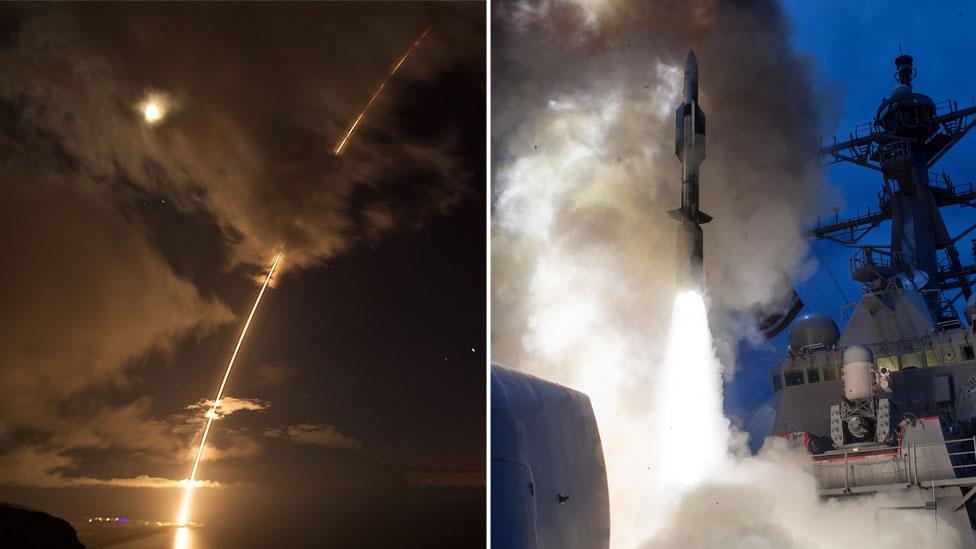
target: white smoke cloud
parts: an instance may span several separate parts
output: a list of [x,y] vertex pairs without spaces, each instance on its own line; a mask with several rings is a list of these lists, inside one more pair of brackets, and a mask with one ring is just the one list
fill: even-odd
[[[722,415],[720,350],[728,374],[734,369],[734,342],[749,334],[748,312],[779,298],[781,274],[808,275],[804,229],[815,217],[820,174],[810,160],[826,101],[812,88],[812,64],[791,50],[787,22],[775,0],[661,2],[499,2],[495,4],[493,50],[492,359],[588,393],[599,425],[607,466],[611,505],[611,548],[631,548],[646,543],[650,547],[835,547],[848,538],[865,547],[890,538],[909,546],[930,533],[913,518],[880,534],[873,527],[874,511],[883,501],[820,503],[813,477],[786,454],[770,448],[757,457],[746,457],[742,438]],[[689,341],[674,340],[671,306],[674,300],[676,223],[665,214],[679,203],[680,166],[674,156],[674,110],[679,102],[681,65],[691,45],[701,64],[701,102],[708,121],[707,154],[702,169],[702,210],[716,217],[705,229],[705,268],[714,341],[702,308],[697,320],[676,323],[690,329]],[[952,546],[952,531],[938,541]]]
[[[670,117],[660,102],[644,101],[620,91],[604,94],[567,94],[553,98],[506,148],[520,150],[496,168],[496,192],[493,225],[493,358],[586,392],[591,399],[603,439],[610,483],[614,547],[633,547],[645,517],[636,515],[644,497],[643,485],[634,478],[646,473],[651,463],[649,427],[654,424],[651,394],[656,368],[664,359],[665,333],[660,317],[673,291],[673,277],[660,274],[674,269],[673,231],[661,231],[648,211],[663,214],[663,188],[646,183],[668,152],[665,126]],[[660,134],[655,138],[638,137],[629,120],[653,121]],[[671,92],[678,88],[677,68],[660,70],[671,77],[660,85]]]
[[894,492],[853,499],[821,501],[810,459],[804,450],[789,447],[782,438],[770,437],[757,456],[749,456],[740,437],[722,414],[721,365],[715,356],[704,303],[695,293],[680,294],[675,303],[667,354],[655,402],[653,430],[649,434],[655,443],[652,454],[653,471],[644,477],[644,504],[640,511],[648,538],[641,546],[647,549],[764,548],[818,549],[847,546],[874,548],[961,547],[960,533],[947,524],[935,527],[931,511],[899,511],[898,518],[880,523],[877,513],[884,508],[918,505],[909,494]]
[[694,549],[717,548],[754,549],[824,549],[840,547],[915,549],[922,547],[962,548],[960,532],[942,522],[936,527],[930,510],[899,510],[896,515],[875,514],[882,509],[903,506],[917,506],[923,502],[907,500],[905,494],[883,493],[858,499],[822,501],[818,494],[815,480],[809,469],[809,457],[801,450],[788,448],[782,440],[770,439],[758,456],[738,461],[730,461],[721,470],[721,478],[714,478],[682,493],[663,528],[640,546],[644,549]]

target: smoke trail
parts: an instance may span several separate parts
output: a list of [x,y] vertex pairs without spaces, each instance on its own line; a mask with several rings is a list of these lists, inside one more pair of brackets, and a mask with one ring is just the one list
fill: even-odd
[[394,75],[407,58],[419,45],[433,27],[428,27],[417,39],[395,65],[391,71],[374,92],[361,112],[356,116],[349,128],[337,145],[333,152],[337,156],[341,153],[347,142],[365,116],[370,107],[389,81]]
[[233,352],[211,408],[207,415],[207,421],[185,490],[183,501],[178,520],[178,525],[185,525],[188,521],[189,508],[198,468],[213,421],[217,416],[217,410],[225,387],[234,364],[253,317],[261,301],[263,295],[281,259],[281,253],[276,256],[259,292],[245,323],[238,341]]

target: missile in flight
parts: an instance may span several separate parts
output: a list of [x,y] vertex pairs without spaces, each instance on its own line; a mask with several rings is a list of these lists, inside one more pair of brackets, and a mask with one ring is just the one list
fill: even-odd
[[699,210],[699,168],[705,157],[705,116],[698,104],[698,64],[694,51],[689,51],[684,72],[683,102],[676,111],[676,138],[675,145],[676,153],[682,164],[682,182],[681,205],[679,209],[672,210],[668,213],[680,222],[678,233],[678,279],[679,287],[698,290],[703,290],[703,233],[700,225],[710,222],[713,218]]

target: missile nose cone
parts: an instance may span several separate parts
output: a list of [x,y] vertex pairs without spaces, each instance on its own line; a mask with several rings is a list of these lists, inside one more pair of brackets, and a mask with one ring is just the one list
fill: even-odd
[[693,50],[689,50],[685,65],[684,78],[684,89],[685,101],[698,101],[698,62]]

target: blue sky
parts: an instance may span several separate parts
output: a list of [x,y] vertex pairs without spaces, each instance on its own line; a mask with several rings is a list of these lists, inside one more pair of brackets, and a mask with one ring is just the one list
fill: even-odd
[[[976,76],[971,69],[976,59],[976,41],[972,40],[971,26],[976,22],[976,3],[957,1],[930,3],[904,1],[874,2],[855,2],[835,0],[785,0],[784,7],[794,27],[793,44],[797,50],[811,57],[817,65],[817,81],[826,99],[834,102],[837,112],[828,121],[823,135],[825,143],[834,133],[840,141],[859,124],[871,121],[881,100],[894,87],[894,60],[900,49],[914,57],[918,75],[914,85],[915,90],[928,95],[937,103],[954,98],[962,108],[973,104],[976,91]],[[818,242],[822,264],[810,253],[819,266],[815,274],[796,288],[806,304],[805,312],[822,312],[834,318],[843,329],[846,319],[840,315],[841,306],[860,297],[860,287],[849,278],[849,259],[853,251],[828,242]],[[786,333],[759,349],[740,344],[739,372],[733,382],[726,387],[726,409],[736,415],[764,401],[772,394],[766,371],[785,353]],[[840,190],[843,198],[838,204],[827,200],[820,206],[826,213],[839,205],[841,217],[849,217],[876,203],[882,180],[878,172],[847,164],[838,164],[827,168],[825,183]],[[958,183],[973,181],[976,176],[976,130],[955,146],[932,170],[946,172]],[[976,221],[976,210],[956,207],[941,210],[953,236]],[[866,243],[887,243],[890,228],[886,222],[865,239]],[[964,264],[971,262],[970,234],[956,245]]]

